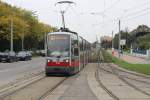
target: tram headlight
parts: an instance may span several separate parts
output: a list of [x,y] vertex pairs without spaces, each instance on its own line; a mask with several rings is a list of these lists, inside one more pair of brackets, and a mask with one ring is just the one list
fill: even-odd
[[67,62],[69,62],[68,58],[66,61]]
[[47,60],[47,62],[51,62],[53,60]]
[[62,61],[66,62],[70,62],[69,61],[68,59],[66,59]]

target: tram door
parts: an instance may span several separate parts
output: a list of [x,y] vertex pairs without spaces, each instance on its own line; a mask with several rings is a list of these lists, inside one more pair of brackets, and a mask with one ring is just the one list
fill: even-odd
[[80,65],[79,52],[79,47],[78,40],[74,38],[72,38],[72,39],[71,43],[72,41],[71,46],[71,67],[73,68],[70,68],[74,71],[72,72],[75,73],[79,71],[80,71]]

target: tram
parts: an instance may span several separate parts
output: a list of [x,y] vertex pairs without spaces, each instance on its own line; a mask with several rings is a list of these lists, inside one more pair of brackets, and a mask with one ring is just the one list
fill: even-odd
[[72,75],[77,73],[83,69],[90,60],[90,56],[91,46],[90,46],[91,44],[80,36],[75,32],[73,32],[65,28],[63,28],[56,32],[48,33],[47,36],[47,48],[46,61],[46,65],[45,70],[46,76],[53,74],[63,74]]

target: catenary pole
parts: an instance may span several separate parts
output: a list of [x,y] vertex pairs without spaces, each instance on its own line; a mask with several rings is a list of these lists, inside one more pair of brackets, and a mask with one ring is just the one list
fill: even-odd
[[120,55],[121,51],[121,43],[120,45],[121,37],[121,21],[119,19],[119,39],[118,43],[119,41],[118,45],[119,44],[118,48],[119,58],[120,58],[121,53]]

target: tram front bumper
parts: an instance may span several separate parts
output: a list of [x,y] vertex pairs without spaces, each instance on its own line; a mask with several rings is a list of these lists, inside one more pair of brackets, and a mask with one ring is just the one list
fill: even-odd
[[49,74],[56,74],[54,73],[59,74],[69,74],[70,72],[70,68],[68,67],[64,67],[50,66],[46,66],[45,69],[46,73]]

